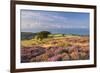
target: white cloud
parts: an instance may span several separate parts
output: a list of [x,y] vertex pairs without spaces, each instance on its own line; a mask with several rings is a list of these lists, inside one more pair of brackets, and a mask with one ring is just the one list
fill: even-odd
[[87,26],[86,25],[80,25],[80,22],[82,24],[81,21],[73,20],[74,19],[70,20],[69,17],[65,17],[58,14],[60,13],[52,13],[48,12],[44,13],[40,11],[30,11],[24,10],[26,11],[21,11],[21,29],[22,31],[25,30],[35,29],[33,30],[41,29],[45,29],[43,30],[50,29],[56,29],[54,28],[59,29],[74,28],[87,28]]

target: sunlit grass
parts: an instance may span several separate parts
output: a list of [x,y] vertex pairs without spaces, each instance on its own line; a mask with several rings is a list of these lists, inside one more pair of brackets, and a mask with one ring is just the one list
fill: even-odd
[[[81,37],[81,36],[72,36],[72,35],[67,35],[63,37],[53,37],[53,38],[46,38],[42,40],[38,40],[39,39],[23,40],[21,41],[21,46],[24,46],[24,47],[32,47],[32,46],[52,47],[52,46],[58,46],[58,47],[66,47],[70,45],[76,45],[77,46],[87,45],[87,43],[86,42],[84,43],[84,42],[83,43],[79,43],[82,42],[82,40],[89,39],[87,37],[84,38],[84,37]],[[77,41],[73,41],[73,40],[77,40]],[[86,40],[87,41],[87,40]],[[77,42],[78,41],[78,42]]]

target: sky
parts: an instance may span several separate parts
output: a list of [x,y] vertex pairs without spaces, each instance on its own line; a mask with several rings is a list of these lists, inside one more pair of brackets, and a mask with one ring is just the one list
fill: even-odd
[[89,29],[89,13],[84,13],[80,12],[82,13],[76,12],[64,12],[56,11],[58,12],[54,11],[48,11],[32,10],[21,10],[21,31],[24,32],[35,32],[44,31],[48,31],[53,30],[52,32],[56,30],[67,29]]

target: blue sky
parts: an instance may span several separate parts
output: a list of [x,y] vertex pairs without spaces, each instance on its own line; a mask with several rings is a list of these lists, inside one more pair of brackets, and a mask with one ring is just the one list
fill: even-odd
[[21,10],[21,31],[24,32],[35,32],[44,31],[48,31],[53,30],[53,31],[57,30],[66,29],[89,29],[89,13],[85,13],[73,12],[62,12],[58,11],[60,12],[52,11],[47,11],[31,10]]

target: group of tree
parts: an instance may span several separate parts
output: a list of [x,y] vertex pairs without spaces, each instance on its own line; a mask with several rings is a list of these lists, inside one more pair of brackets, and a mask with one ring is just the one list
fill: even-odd
[[52,33],[48,31],[40,31],[42,32],[38,32],[36,36],[37,39],[41,40],[45,38],[48,38],[48,35]]

